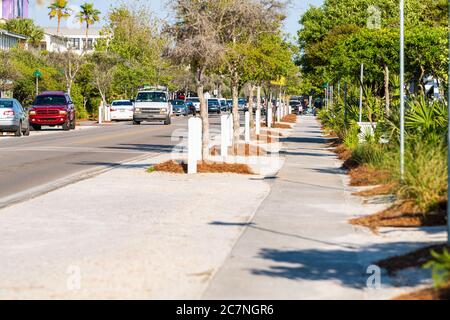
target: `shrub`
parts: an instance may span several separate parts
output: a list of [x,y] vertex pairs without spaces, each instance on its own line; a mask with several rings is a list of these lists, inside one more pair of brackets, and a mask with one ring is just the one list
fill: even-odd
[[414,199],[419,208],[425,211],[431,210],[439,204],[447,194],[447,158],[445,150],[441,144],[432,144],[425,142],[419,142],[408,148],[405,154],[405,174],[399,194],[402,198]]
[[447,284],[450,280],[450,254],[446,248],[444,248],[443,252],[440,254],[433,250],[431,253],[434,258],[423,267],[427,268],[432,269],[432,275],[434,283],[436,287],[441,287]]

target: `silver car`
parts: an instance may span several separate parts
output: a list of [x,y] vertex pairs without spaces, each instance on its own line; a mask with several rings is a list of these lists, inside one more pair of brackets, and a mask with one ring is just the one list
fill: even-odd
[[0,132],[13,132],[17,136],[22,136],[22,134],[26,136],[30,135],[30,127],[28,117],[28,113],[16,99],[5,99],[1,98],[0,101]]

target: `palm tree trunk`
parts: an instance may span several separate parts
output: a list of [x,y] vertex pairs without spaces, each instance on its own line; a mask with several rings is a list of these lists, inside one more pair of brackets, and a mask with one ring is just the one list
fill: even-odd
[[60,32],[61,18],[62,17],[58,15],[57,22],[58,20],[57,24],[58,22],[57,29],[57,36],[59,36]]
[[385,98],[385,109],[386,115],[389,115],[390,111],[390,99],[389,80],[389,69],[387,64],[384,64],[384,74]]
[[88,43],[89,27],[89,23],[86,23],[86,27],[85,42],[84,51],[87,51],[88,49]]
[[249,105],[249,109],[248,107],[250,118],[250,129],[252,129],[253,130],[255,126],[254,127],[253,106],[254,85],[252,83],[250,88]]

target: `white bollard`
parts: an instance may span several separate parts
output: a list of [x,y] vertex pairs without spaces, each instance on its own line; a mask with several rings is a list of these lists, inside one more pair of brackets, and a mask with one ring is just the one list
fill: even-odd
[[201,134],[201,127],[202,123],[200,118],[193,117],[188,120],[188,174],[193,174],[197,173],[197,166],[198,162],[201,158],[201,156],[199,160],[198,150],[201,154],[201,147],[202,143]]
[[256,120],[255,129],[257,135],[260,135],[261,121],[261,111],[262,110],[258,109],[256,111],[256,117],[255,115]]
[[232,146],[233,144],[233,133],[234,129],[233,114],[231,113],[230,112],[228,121],[229,129],[228,128],[229,135],[228,146]]
[[103,108],[102,104],[100,104],[98,110],[98,123],[101,124],[102,124],[103,120]]
[[245,112],[245,143],[250,143],[250,114],[247,110],[247,112]]
[[288,110],[290,115],[291,113],[292,115],[292,106],[289,106]]
[[267,114],[267,127],[270,128],[272,127],[272,122],[273,118],[272,120],[273,115],[272,108],[270,107],[268,107]]
[[223,157],[227,157],[228,153],[229,139],[230,136],[229,131],[229,118],[228,120],[229,115],[222,115],[221,118],[221,156]]
[[280,122],[281,114],[281,108],[279,107],[278,106],[276,114],[277,118],[277,122]]

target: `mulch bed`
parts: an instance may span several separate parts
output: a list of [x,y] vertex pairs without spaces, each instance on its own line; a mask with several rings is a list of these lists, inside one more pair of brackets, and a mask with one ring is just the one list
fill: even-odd
[[355,225],[365,226],[375,231],[381,227],[394,227],[403,228],[431,226],[442,226],[447,224],[447,216],[444,210],[439,210],[435,212],[425,213],[421,212],[417,208],[413,201],[403,201],[405,202],[398,203],[383,211],[367,216],[351,219],[348,223]]
[[424,289],[414,292],[404,294],[394,298],[393,300],[450,300],[450,284],[447,285],[440,288],[430,288]]
[[332,143],[332,146],[336,146],[336,149],[335,147],[334,151],[337,155],[339,160],[341,160],[345,161],[351,158],[352,152],[352,151],[342,144],[336,144],[337,141],[336,141]]
[[[254,145],[246,144],[240,144],[236,146],[228,148],[228,155],[233,156],[243,156],[247,157],[252,156],[262,156],[267,155],[267,151],[258,146]],[[211,149],[211,155],[214,156],[219,156],[220,154],[220,147],[216,146]],[[267,143],[271,143],[272,138],[270,137],[264,137],[267,139],[262,141],[270,140],[271,141]]]
[[280,123],[274,123],[273,127],[272,125],[273,128],[284,129],[292,129],[292,126],[288,124]]
[[421,268],[424,264],[433,259],[431,254],[431,250],[438,252],[442,252],[444,248],[450,249],[450,246],[446,244],[439,244],[422,248],[417,250],[400,256],[396,256],[381,260],[375,263],[377,265],[382,268],[386,269],[386,270],[390,276],[394,276],[397,272],[409,268]]
[[[232,173],[248,175],[254,174],[248,165],[242,164],[234,164],[211,162],[204,162],[198,162],[197,173]],[[152,171],[165,172],[183,174],[187,173],[187,164],[183,163],[179,163],[174,161],[169,161],[156,165],[149,170],[151,173]]]
[[296,123],[297,121],[297,116],[294,114],[290,114],[285,116],[284,116],[281,121],[284,122],[292,123]]
[[362,166],[354,167],[349,171],[349,175],[351,179],[349,184],[352,186],[366,186],[377,185],[382,184],[389,180],[390,174],[388,171],[383,171],[377,170],[369,166],[364,165]]
[[383,184],[370,189],[356,192],[352,194],[358,196],[367,197],[378,196],[395,194],[398,184],[396,183],[391,183],[387,184]]

